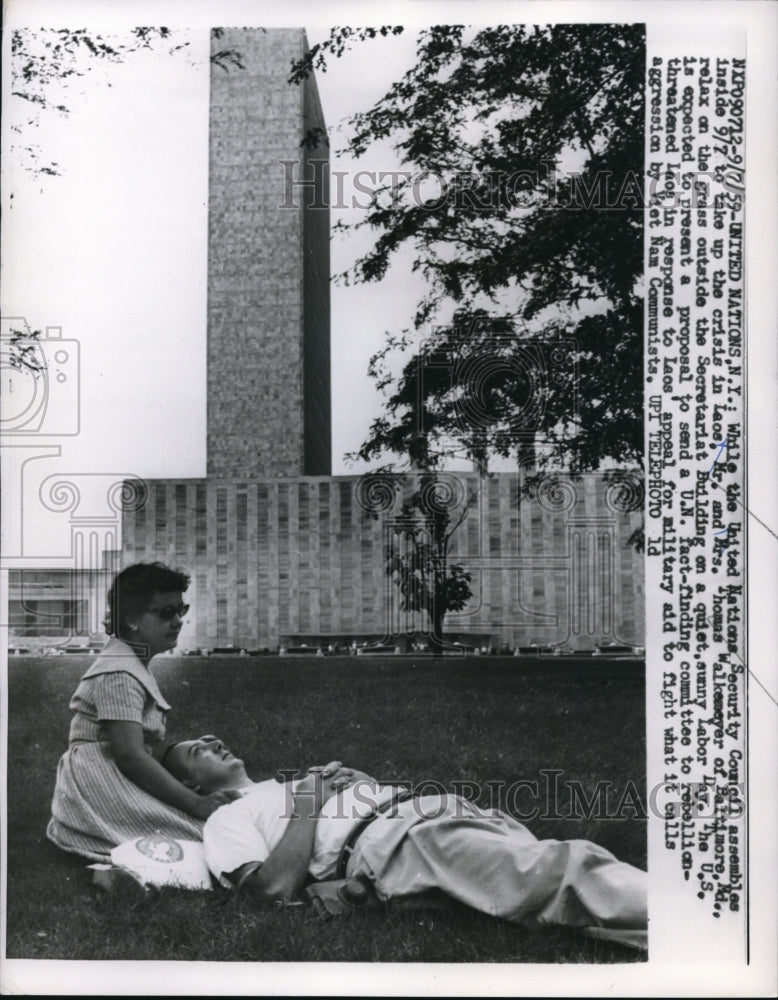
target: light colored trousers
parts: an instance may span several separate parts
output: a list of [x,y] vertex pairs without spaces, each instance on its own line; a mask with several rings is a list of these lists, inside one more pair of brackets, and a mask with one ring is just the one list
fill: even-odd
[[389,899],[436,888],[479,911],[513,922],[534,925],[557,924],[586,928],[591,935],[644,949],[647,941],[647,873],[614,857],[609,851],[587,840],[538,840],[523,824],[498,810],[483,810],[457,796],[433,795],[401,802],[395,812],[378,816],[358,838],[348,866],[348,875],[364,874],[372,881],[380,898]]

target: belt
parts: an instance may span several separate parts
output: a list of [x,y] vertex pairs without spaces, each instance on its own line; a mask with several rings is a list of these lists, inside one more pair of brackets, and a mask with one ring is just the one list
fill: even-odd
[[386,812],[394,805],[412,798],[414,793],[410,789],[402,788],[389,799],[373,809],[370,814],[359,822],[352,830],[341,848],[336,870],[336,878],[341,879],[346,877],[348,862],[360,837],[367,827],[380,815]]

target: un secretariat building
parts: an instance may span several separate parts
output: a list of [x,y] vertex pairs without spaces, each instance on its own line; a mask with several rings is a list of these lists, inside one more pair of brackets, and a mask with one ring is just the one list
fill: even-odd
[[[308,131],[325,126],[314,77],[298,87],[287,84],[289,64],[306,50],[303,30],[227,29],[213,47],[239,49],[246,69],[228,74],[215,67],[211,77],[208,263],[208,346],[207,477],[200,479],[154,480],[130,485],[122,519],[122,564],[157,559],[186,569],[193,578],[187,597],[193,607],[181,638],[182,647],[256,649],[394,639],[423,628],[423,621],[400,611],[398,594],[383,565],[386,540],[399,526],[400,498],[375,477],[331,476],[329,237],[329,170],[325,145],[308,152],[301,142]],[[463,612],[446,616],[447,637],[499,647],[561,646],[579,650],[644,644],[643,560],[626,541],[640,523],[640,513],[600,476],[587,476],[529,500],[521,496],[518,473],[482,478],[473,473],[445,473],[452,511],[474,490],[478,497],[452,540],[451,558],[471,572],[473,596]],[[297,184],[291,199],[285,161],[295,161]]]

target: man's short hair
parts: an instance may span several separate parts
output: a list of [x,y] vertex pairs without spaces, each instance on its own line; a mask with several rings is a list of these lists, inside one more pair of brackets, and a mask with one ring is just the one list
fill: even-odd
[[175,758],[172,751],[187,740],[180,740],[167,743],[158,758],[158,762],[172,775],[182,782],[187,775],[182,774],[181,768],[177,767],[175,762]]

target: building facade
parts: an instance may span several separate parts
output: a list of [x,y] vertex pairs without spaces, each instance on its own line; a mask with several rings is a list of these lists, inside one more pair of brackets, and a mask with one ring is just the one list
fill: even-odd
[[[149,481],[142,501],[124,515],[124,563],[158,558],[186,569],[193,577],[187,600],[193,605],[181,638],[182,647],[256,649],[386,639],[394,643],[424,634],[430,627],[423,617],[401,611],[398,589],[386,572],[385,549],[392,534],[402,533],[401,491],[388,487],[384,476],[247,480],[218,479]],[[462,642],[512,648],[536,645],[591,650],[600,645],[643,645],[643,558],[628,541],[641,522],[639,482],[631,480],[608,484],[600,475],[552,481],[532,499],[520,497],[519,475],[499,474],[488,478],[447,472],[443,477],[453,519],[472,492],[476,500],[451,540],[450,558],[470,571],[473,595],[465,611],[447,615],[445,634]],[[406,491],[414,486],[412,477],[402,481]]]

